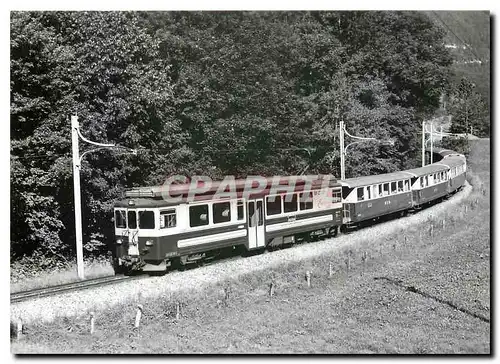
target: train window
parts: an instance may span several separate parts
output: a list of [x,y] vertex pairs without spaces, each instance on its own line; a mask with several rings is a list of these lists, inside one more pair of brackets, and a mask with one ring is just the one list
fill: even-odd
[[194,227],[207,225],[209,224],[208,213],[208,205],[203,205],[189,206],[189,213],[190,227]]
[[243,220],[244,218],[244,204],[243,200],[238,200],[237,203],[237,220]]
[[409,180],[405,180],[404,183],[404,191],[407,192],[410,190],[410,182]]
[[139,228],[142,229],[154,229],[155,227],[155,223],[154,212],[152,211],[139,211]]
[[388,196],[390,194],[389,191],[389,183],[385,183],[383,186],[383,194],[384,196]]
[[428,177],[430,176],[425,176],[425,185],[426,187],[429,186],[429,178]]
[[230,221],[231,219],[230,202],[224,202],[220,203],[214,203],[212,206],[213,218],[213,222],[214,224],[226,222]]
[[424,186],[424,178],[422,177],[420,177],[420,187],[423,188]]
[[367,199],[371,199],[372,198],[371,193],[371,186],[367,186],[366,189],[366,193]]
[[341,202],[342,198],[341,190],[340,189],[336,190],[331,189],[332,195],[332,203],[336,203]]
[[359,187],[358,189],[357,187],[357,201],[362,201],[364,198],[364,194],[363,187]]
[[169,209],[171,210],[166,210],[160,211],[160,229],[168,228],[172,228],[176,226],[176,213],[175,209]]
[[313,199],[312,192],[308,191],[310,192],[304,192],[299,194],[299,202],[300,210],[308,210],[313,208]]
[[397,182],[398,188],[398,192],[403,192],[403,181],[399,181]]
[[266,199],[266,205],[267,215],[274,215],[281,214],[282,210],[281,203],[281,196],[268,196]]
[[393,194],[397,193],[396,184],[396,182],[391,182],[391,194]]
[[115,224],[116,228],[126,228],[126,217],[125,210],[116,210],[115,213]]
[[128,226],[131,229],[136,229],[137,227],[137,222],[136,213],[135,211],[131,211],[129,210],[127,214]]
[[298,195],[296,194],[289,194],[284,196],[283,204],[284,206],[284,213],[297,211],[298,207]]
[[383,188],[382,184],[379,184],[378,186],[379,196],[382,197],[383,195]]

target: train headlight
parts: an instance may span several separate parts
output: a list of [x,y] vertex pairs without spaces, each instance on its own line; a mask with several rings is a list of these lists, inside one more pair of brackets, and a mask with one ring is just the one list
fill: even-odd
[[121,240],[123,239],[117,239],[116,242],[117,245],[121,245],[123,241]]
[[147,246],[152,246],[154,243],[154,241],[152,240],[147,240],[145,244]]

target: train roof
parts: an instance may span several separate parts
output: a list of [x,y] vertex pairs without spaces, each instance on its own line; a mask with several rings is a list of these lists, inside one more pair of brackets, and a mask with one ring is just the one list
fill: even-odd
[[391,173],[376,175],[359,177],[346,179],[347,180],[340,181],[342,185],[351,188],[376,184],[384,183],[411,178],[413,175],[404,171],[395,172]]
[[449,169],[449,166],[442,164],[441,165],[441,161],[439,162],[427,165],[423,167],[407,170],[406,172],[413,174],[416,177],[424,176],[427,175],[443,171]]
[[439,164],[443,164],[446,165],[451,168],[461,165],[463,165],[465,161],[465,159],[463,156],[459,155],[451,155],[439,161]]
[[198,181],[195,188],[191,182],[183,183],[174,183],[157,186],[139,187],[130,189],[125,192],[125,197],[132,198],[151,198],[162,199],[168,192],[171,196],[204,195],[212,195],[219,191],[220,186],[224,187],[221,191],[227,191],[230,183],[234,183],[234,187],[236,191],[243,191],[245,188],[250,189],[255,189],[264,187],[259,185],[259,181],[264,182],[265,179],[265,189],[270,190],[272,186],[289,186],[291,182],[298,190],[302,191],[307,184],[306,182],[310,180],[310,189],[321,189],[326,182],[331,187],[339,184],[336,178],[330,175],[303,175],[299,176],[286,176],[262,177],[254,176],[247,179],[239,179],[223,181],[210,181],[210,186],[206,186],[203,180]]

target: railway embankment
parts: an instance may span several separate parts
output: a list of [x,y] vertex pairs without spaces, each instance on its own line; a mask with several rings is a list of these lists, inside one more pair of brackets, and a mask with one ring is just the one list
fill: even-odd
[[[332,239],[298,246],[288,249],[149,279],[15,304],[11,308],[11,319],[22,318],[28,333],[23,342],[13,344],[13,352],[146,352],[150,353],[187,352],[282,352],[375,353],[488,352],[489,346],[489,282],[489,142],[478,141],[471,154],[469,163],[471,184],[448,200],[405,218],[389,221]],[[143,304],[141,327],[134,329],[137,304]],[[89,335],[89,313],[95,312],[95,334]],[[305,278],[309,271],[309,286]],[[471,313],[486,319],[481,321]]]

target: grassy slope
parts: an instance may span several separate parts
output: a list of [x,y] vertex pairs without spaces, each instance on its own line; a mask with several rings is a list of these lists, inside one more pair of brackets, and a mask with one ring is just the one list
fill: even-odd
[[[490,324],[431,299],[374,278],[382,276],[396,279],[489,318],[490,296],[489,248],[490,244],[489,161],[489,141],[477,141],[470,156],[469,168],[474,172],[472,182],[477,190],[484,184],[486,196],[475,190],[468,201],[478,199],[478,206],[469,206],[466,215],[462,204],[459,210],[447,213],[461,216],[453,220],[448,217],[446,230],[436,228],[432,240],[427,233],[420,235],[417,227],[404,233],[409,237],[405,245],[400,235],[386,240],[374,238],[373,242],[367,242],[352,253],[351,270],[347,279],[344,256],[324,257],[311,261],[295,263],[273,272],[260,272],[235,282],[225,282],[232,288],[227,306],[223,302],[222,286],[190,297],[177,297],[183,304],[182,317],[177,321],[173,316],[173,302],[169,297],[146,303],[141,329],[133,331],[134,310],[132,306],[123,312],[116,310],[97,314],[97,331],[94,336],[87,335],[88,323],[60,321],[47,326],[29,328],[24,342],[12,344],[12,352],[168,353],[173,352],[228,353],[490,353]],[[313,270],[313,286],[306,288],[303,275],[306,270]],[[276,283],[276,295],[270,299],[267,295],[267,285],[272,278]],[[334,276],[328,277],[328,262],[333,262]],[[362,251],[367,251],[366,265],[360,259]]]

